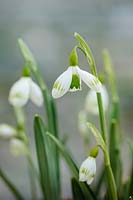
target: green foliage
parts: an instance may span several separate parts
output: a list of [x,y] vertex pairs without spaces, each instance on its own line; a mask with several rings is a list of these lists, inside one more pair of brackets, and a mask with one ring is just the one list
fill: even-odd
[[[104,66],[110,90],[111,102],[111,112],[108,124],[106,124],[101,92],[97,93],[97,103],[99,111],[99,119],[101,130],[100,132],[92,123],[87,123],[95,138],[98,145],[90,152],[90,156],[96,158],[98,155],[98,147],[101,147],[104,157],[104,165],[101,170],[101,174],[97,180],[96,188],[92,188],[85,182],[79,182],[79,168],[73,158],[71,152],[69,152],[64,143],[59,139],[58,124],[58,118],[55,103],[50,93],[49,92],[38,68],[37,63],[32,53],[26,44],[21,38],[18,41],[20,49],[25,61],[23,71],[24,76],[34,76],[41,90],[44,101],[44,107],[46,110],[46,119],[43,121],[39,115],[35,115],[34,122],[34,131],[35,145],[37,157],[38,171],[36,169],[31,155],[28,135],[25,123],[26,119],[22,108],[16,107],[14,105],[14,111],[16,119],[16,125],[15,129],[17,133],[14,137],[14,139],[18,138],[22,143],[26,151],[25,155],[27,159],[29,167],[29,176],[31,184],[31,189],[32,199],[37,199],[36,190],[36,177],[39,181],[42,192],[43,199],[48,200],[61,200],[60,181],[60,160],[59,153],[62,155],[68,166],[73,177],[71,180],[72,192],[74,200],[98,200],[101,196],[101,189],[104,185],[105,191],[103,197],[112,200],[122,199],[126,200],[132,198],[133,192],[133,146],[131,141],[129,141],[129,145],[131,153],[131,167],[128,180],[123,184],[122,181],[122,172],[121,149],[120,115],[119,108],[119,98],[116,84],[115,75],[109,53],[106,49],[103,52],[103,56]],[[78,65],[78,61],[77,48],[81,50],[85,55],[89,64],[92,75],[97,76],[97,71],[95,61],[91,50],[86,41],[78,33],[74,33],[75,36],[79,44],[75,46],[70,55],[70,65],[74,66]],[[24,198],[2,169],[0,169],[0,177],[5,183],[13,194],[16,199],[24,200]],[[75,88],[80,89],[80,84],[78,74],[74,74],[72,78],[72,82],[69,89]],[[106,125],[109,125],[109,135],[107,134]],[[53,86],[57,88],[57,85]],[[87,153],[88,151],[88,145],[87,147]]]
[[46,135],[46,128],[43,122],[39,116],[35,116],[34,122],[35,138],[36,148],[38,161],[40,174],[40,178],[42,190],[45,198],[47,200],[51,199],[52,200],[56,199],[58,200],[59,198],[58,183],[57,177],[56,176],[55,165],[53,157],[53,151],[51,143],[48,139]]
[[24,200],[24,198],[20,193],[16,187],[11,181],[1,168],[0,169],[0,177],[4,182],[12,193],[14,195],[15,199],[20,200]]

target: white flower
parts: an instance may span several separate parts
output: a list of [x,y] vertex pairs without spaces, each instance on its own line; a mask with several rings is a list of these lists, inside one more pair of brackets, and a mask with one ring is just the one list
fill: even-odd
[[32,102],[38,106],[42,106],[43,102],[43,98],[42,93],[38,85],[29,77],[23,77],[18,80],[18,81],[14,83],[10,91],[9,96],[9,102],[14,106],[22,107],[23,106],[27,103],[30,98]]
[[[96,115],[98,115],[99,112],[98,109],[97,97],[95,92],[94,90],[90,90],[87,95],[86,97],[85,104],[85,109],[86,111]],[[102,86],[101,89],[101,93],[103,104],[103,110],[106,111],[108,107],[109,103],[109,97],[106,89],[105,86]]]
[[95,91],[96,92],[100,92],[101,87],[101,83],[98,79],[98,78],[87,72],[83,70],[82,70],[77,66],[69,66],[67,70],[58,77],[53,86],[52,92],[52,96],[55,98],[58,98],[62,96],[69,91],[71,91],[72,92],[83,89],[81,87],[81,81],[84,81],[87,85],[89,87]]
[[16,136],[17,133],[15,128],[7,124],[1,124],[0,127],[0,137],[4,138],[5,139],[11,138],[15,136]]
[[26,146],[20,139],[14,138],[15,139],[11,139],[10,143],[10,147],[11,153],[15,156],[23,155],[27,154],[27,147]]
[[96,171],[96,159],[94,157],[90,156],[82,163],[82,164],[79,171],[79,181],[84,182],[86,181],[89,186],[92,182],[94,178]]

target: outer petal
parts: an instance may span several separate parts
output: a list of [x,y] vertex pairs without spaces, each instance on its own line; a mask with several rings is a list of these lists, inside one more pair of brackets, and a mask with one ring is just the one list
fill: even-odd
[[90,175],[87,181],[88,186],[89,185],[93,182],[94,176],[92,175],[91,177]]
[[68,67],[68,69],[58,77],[53,86],[52,93],[53,98],[58,98],[64,95],[69,89],[71,84],[72,78],[72,71],[71,67]]
[[11,139],[10,143],[10,147],[11,153],[15,156],[23,155],[27,154],[27,148],[25,144],[20,140],[16,138],[12,139]]
[[91,183],[93,179],[96,172],[96,165],[95,158],[94,158],[90,156],[82,163],[82,164],[79,171],[79,180],[83,182],[86,181],[89,183],[91,180]]
[[10,91],[9,96],[9,100],[10,104],[14,105],[12,106],[17,106],[19,107],[24,106],[27,102],[29,98],[30,88],[30,78],[24,77],[21,78],[21,79],[14,83]]
[[42,106],[43,102],[43,98],[41,89],[40,88],[35,82],[31,80],[30,85],[30,98],[32,102],[38,106]]
[[15,136],[17,133],[15,128],[7,124],[1,124],[0,127],[0,137],[4,138],[5,139],[11,138]]
[[88,86],[92,89],[96,91],[94,92],[100,92],[101,91],[101,87],[102,85],[100,81],[99,82],[98,78],[91,74],[85,71],[80,69],[81,68],[78,68],[79,74],[81,78],[87,85]]

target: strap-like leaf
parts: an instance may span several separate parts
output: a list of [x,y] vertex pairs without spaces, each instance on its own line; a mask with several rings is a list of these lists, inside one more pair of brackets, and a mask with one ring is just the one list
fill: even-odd
[[0,169],[0,177],[5,183],[8,187],[16,199],[20,200],[24,200],[24,198],[17,189],[16,187],[9,179],[2,169]]
[[[79,176],[79,171],[77,166],[72,158],[69,153],[61,142],[51,134],[48,131],[47,134],[51,140],[55,143],[58,148],[58,149],[63,156],[69,167],[71,171],[77,180],[78,180]],[[83,182],[79,182],[80,187],[85,197],[85,200],[95,200],[97,199],[96,196],[87,184]]]
[[73,177],[71,180],[71,184],[72,190],[73,200],[84,200],[85,198],[84,193],[83,193],[79,183],[76,178]]
[[43,122],[39,116],[35,116],[34,124],[35,134],[35,138],[37,154],[39,167],[40,172],[41,184],[44,196],[46,196],[47,199],[54,200],[54,199],[58,200],[59,198],[59,189],[58,182],[57,178],[58,178],[56,167],[55,158],[55,152],[52,151],[56,148],[55,147],[54,144],[49,139],[46,134],[46,130],[45,126]]
[[35,139],[36,149],[38,161],[40,176],[41,185],[43,194],[46,200],[49,200],[51,195],[50,196],[51,192],[49,176],[48,161],[47,152],[48,154],[48,149],[46,141],[45,133],[46,131],[40,120],[39,116],[35,116],[34,123],[34,127]]

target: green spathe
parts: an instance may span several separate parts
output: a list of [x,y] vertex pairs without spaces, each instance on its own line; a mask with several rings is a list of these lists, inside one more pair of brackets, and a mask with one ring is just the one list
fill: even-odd
[[25,43],[20,37],[18,40],[18,43],[22,54],[25,60],[25,62],[32,65],[32,68],[34,66],[35,67],[36,66],[36,62],[31,52],[28,47]]
[[69,65],[72,66],[77,66],[78,64],[78,56],[76,50],[77,46],[75,46],[72,51],[69,58]]

